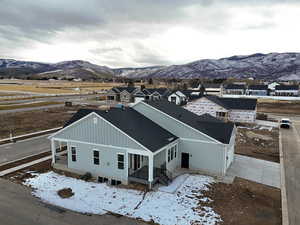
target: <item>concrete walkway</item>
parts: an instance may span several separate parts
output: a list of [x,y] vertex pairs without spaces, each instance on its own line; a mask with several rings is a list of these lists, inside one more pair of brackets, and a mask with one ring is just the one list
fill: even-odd
[[240,155],[236,154],[233,162],[228,171],[226,176],[229,177],[238,177],[250,180],[255,182],[260,183],[278,188],[282,187],[281,186],[280,181],[280,164],[278,163],[268,161]]

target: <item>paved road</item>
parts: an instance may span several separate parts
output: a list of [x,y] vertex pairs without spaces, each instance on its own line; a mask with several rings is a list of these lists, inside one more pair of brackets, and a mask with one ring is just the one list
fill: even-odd
[[[15,100],[5,101],[5,103],[24,103],[40,101],[55,101],[53,102],[62,101],[60,102],[69,101],[75,101],[87,99],[91,98],[95,98],[95,97],[99,96],[99,94],[97,95],[73,95],[57,96],[38,98],[23,100]],[[0,100],[1,102],[1,98]]]
[[288,209],[289,225],[300,225],[300,117],[293,117],[293,128],[288,130],[281,129],[282,141],[283,156],[284,164],[287,199]]
[[19,141],[15,143],[0,145],[0,164],[7,162],[25,157],[34,154],[42,152],[49,150],[50,152],[50,141],[46,138],[51,134],[49,134],[38,137],[32,138],[27,140]]
[[110,215],[96,216],[97,215],[88,216],[60,209],[54,206],[48,205],[41,202],[32,196],[29,189],[21,185],[10,182],[6,180],[0,179],[0,224],[3,225],[70,225],[112,225],[116,224],[121,225],[147,225],[143,223],[124,217],[118,217]]

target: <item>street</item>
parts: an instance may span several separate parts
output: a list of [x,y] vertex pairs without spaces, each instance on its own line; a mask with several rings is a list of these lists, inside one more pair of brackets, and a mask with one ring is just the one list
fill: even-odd
[[49,150],[50,152],[50,141],[46,138],[51,134],[46,134],[48,135],[45,135],[16,142],[17,143],[12,143],[1,145],[0,146],[0,164],[14,160],[16,160],[34,154],[43,152]]
[[70,225],[94,225],[98,224],[105,225],[111,225],[115,224],[122,225],[137,225],[139,224],[144,225],[145,223],[124,217],[115,216],[107,214],[102,216],[92,215],[84,215],[66,210],[40,202],[37,198],[33,197],[29,189],[24,186],[2,179],[0,179],[0,224],[3,225]]
[[293,124],[293,128],[289,129],[281,129],[282,141],[283,157],[284,163],[285,179],[287,199],[288,210],[289,224],[292,225],[300,225],[300,135],[299,137],[300,131],[300,117],[293,116],[293,117],[286,116],[291,119]]

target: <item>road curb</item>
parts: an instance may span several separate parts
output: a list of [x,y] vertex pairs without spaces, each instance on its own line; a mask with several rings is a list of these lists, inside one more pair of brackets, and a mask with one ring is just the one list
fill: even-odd
[[281,178],[280,176],[281,184],[281,196],[282,214],[282,225],[289,225],[288,209],[287,202],[287,197],[285,181],[285,180],[284,161],[282,147],[281,130],[279,130],[279,144],[280,160],[280,164]]

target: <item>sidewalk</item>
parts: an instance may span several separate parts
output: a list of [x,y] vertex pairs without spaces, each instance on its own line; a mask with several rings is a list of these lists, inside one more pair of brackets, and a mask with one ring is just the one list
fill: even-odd
[[48,160],[52,158],[51,154],[50,156],[47,156],[43,158],[32,161],[15,167],[11,168],[8,169],[0,172],[0,177],[4,176],[8,174],[12,173],[25,168],[31,166]]

